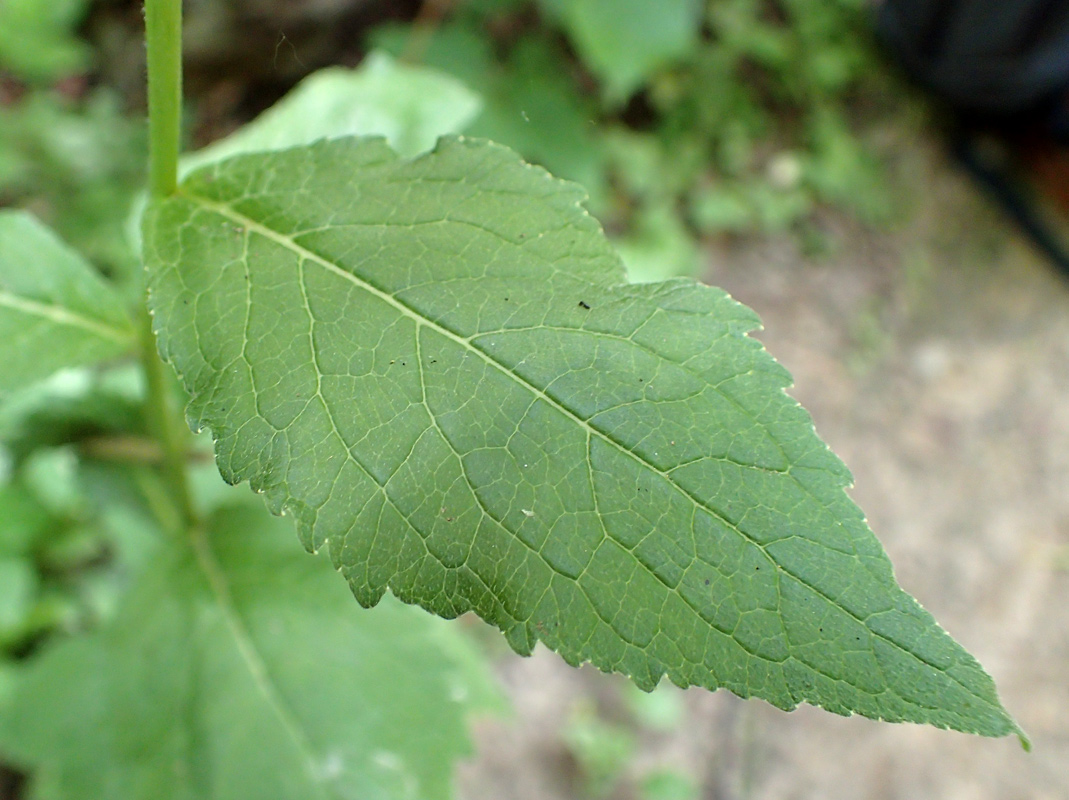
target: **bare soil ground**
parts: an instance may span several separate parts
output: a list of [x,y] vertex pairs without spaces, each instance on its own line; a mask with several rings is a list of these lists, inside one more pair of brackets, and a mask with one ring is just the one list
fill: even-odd
[[[1026,754],[1015,739],[987,740],[918,726],[881,724],[804,707],[789,715],[762,703],[692,689],[685,693],[685,722],[669,734],[642,733],[640,755],[608,796],[637,799],[633,777],[652,762],[694,775],[703,799],[812,798],[1063,800],[1069,797],[1069,283],[1048,267],[930,142],[904,142],[898,166],[914,209],[894,232],[873,232],[835,218],[826,221],[833,254],[808,260],[789,239],[713,248],[706,277],[758,311],[767,328],[759,337],[795,377],[794,395],[812,412],[818,430],[855,472],[855,497],[896,565],[898,578],[994,675],[1007,706],[1033,738],[1034,752]],[[543,649],[530,659],[503,656],[497,667],[516,711],[511,719],[482,721],[478,728],[478,754],[461,772],[461,796],[468,800],[584,798],[581,778],[560,735],[569,717],[593,696],[610,717],[619,710],[620,681],[588,669],[574,671]]]

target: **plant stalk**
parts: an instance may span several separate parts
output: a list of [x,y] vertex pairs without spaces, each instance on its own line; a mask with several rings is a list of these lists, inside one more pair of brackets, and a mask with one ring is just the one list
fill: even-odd
[[181,0],[145,0],[145,13],[148,75],[148,93],[150,148],[150,192],[155,197],[165,197],[174,193],[177,187],[182,105],[182,15]]
[[[145,0],[150,148],[150,193],[154,199],[164,199],[177,190],[182,106],[182,0]],[[141,360],[147,383],[146,412],[148,423],[162,450],[162,469],[182,525],[188,530],[194,529],[198,522],[186,471],[186,425],[174,408],[164,365],[159,356],[151,319],[146,307],[141,316],[140,332]]]
[[162,469],[183,527],[189,531],[198,524],[198,516],[193,503],[186,467],[188,430],[184,421],[173,407],[166,369],[158,354],[156,342],[150,317],[146,310],[142,315],[141,334],[141,359],[147,382],[146,411],[150,428],[162,451]]

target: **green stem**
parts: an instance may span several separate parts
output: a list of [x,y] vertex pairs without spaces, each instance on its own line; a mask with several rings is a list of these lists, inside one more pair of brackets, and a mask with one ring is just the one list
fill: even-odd
[[[177,187],[182,105],[182,15],[181,0],[145,0],[150,146],[150,190],[153,198],[164,198],[173,194]],[[197,519],[186,471],[186,426],[174,408],[164,365],[160,359],[150,317],[146,309],[141,316],[141,359],[147,382],[146,413],[150,427],[162,450],[162,471],[169,488],[181,525],[189,531],[196,527]]]
[[177,187],[177,174],[182,106],[182,17],[181,0],[145,0],[150,146],[150,190],[154,197],[165,197],[173,194]]
[[150,428],[160,445],[162,452],[162,470],[171,492],[182,526],[187,530],[193,529],[198,523],[198,517],[193,502],[186,467],[187,448],[184,443],[189,434],[186,425],[173,407],[171,394],[164,365],[157,352],[156,341],[147,310],[143,315],[141,330],[141,359],[147,382],[146,411]]

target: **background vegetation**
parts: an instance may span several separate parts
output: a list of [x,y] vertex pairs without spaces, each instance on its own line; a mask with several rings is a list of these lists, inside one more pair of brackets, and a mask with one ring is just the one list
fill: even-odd
[[[863,0],[748,0],[629,2],[602,0],[477,0],[417,3],[232,1],[189,3],[189,145],[195,149],[237,128],[319,66],[360,63],[373,49],[454,76],[479,99],[463,130],[503,142],[538,163],[589,188],[589,207],[617,241],[635,278],[699,273],[706,245],[775,235],[795,240],[801,252],[825,257],[838,245],[826,222],[828,208],[868,225],[886,225],[902,216],[881,127],[889,115],[912,116],[914,107],[884,70],[867,32]],[[73,373],[0,404],[5,479],[0,504],[0,710],[7,686],[53,639],[94,630],[113,616],[130,581],[152,548],[151,512],[132,474],[143,457],[138,440],[110,435],[143,429],[138,378],[120,367],[97,374]],[[112,0],[8,0],[0,5],[0,205],[31,209],[105,274],[119,277],[133,297],[140,289],[128,221],[145,176],[140,5]],[[624,777],[635,796],[651,799],[700,797],[699,778],[677,769],[631,766],[637,743],[676,723],[683,713],[677,695],[660,693],[626,699],[608,719],[592,705],[564,721],[562,737],[578,771],[577,793],[607,797]],[[881,346],[880,309],[858,319],[860,369]],[[144,517],[111,519],[99,501],[111,494],[137,492]],[[6,779],[12,797],[21,783],[12,771]],[[473,707],[493,706],[494,698],[484,696]],[[206,493],[216,479],[205,469]]]

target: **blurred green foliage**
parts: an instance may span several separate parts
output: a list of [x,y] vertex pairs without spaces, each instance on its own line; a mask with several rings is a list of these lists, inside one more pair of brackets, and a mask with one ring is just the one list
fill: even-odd
[[75,35],[77,27],[83,18],[91,0],[3,0],[0,4],[0,69],[7,70],[32,83],[46,83],[84,70],[91,61],[91,51],[87,44]]
[[644,800],[700,800],[701,796],[700,790],[693,779],[686,775],[673,770],[666,769],[650,773],[643,780],[641,784],[641,795]]
[[[41,635],[57,631],[70,633],[90,629],[111,615],[126,578],[150,547],[156,530],[124,518],[121,525],[107,511],[107,501],[114,496],[113,463],[106,457],[99,461],[85,456],[106,438],[121,433],[129,438],[146,432],[141,415],[142,389],[139,375],[130,365],[100,372],[83,369],[63,371],[46,381],[5,395],[0,406],[0,438],[4,472],[0,487],[0,627],[0,663],[31,648]],[[128,517],[140,508],[146,521],[150,516],[140,503],[127,505]]]
[[591,704],[584,703],[574,710],[563,731],[563,739],[578,767],[583,782],[582,791],[584,796],[595,799],[608,797],[623,779],[625,771],[635,755],[637,748],[636,736],[630,728],[604,721]]
[[454,3],[431,32],[396,23],[373,31],[368,42],[411,60],[420,60],[459,78],[484,96],[484,111],[467,132],[505,143],[550,171],[585,185],[591,195],[590,206],[616,240],[635,280],[651,280],[698,271],[697,239],[704,235],[777,233],[801,228],[820,205],[836,206],[871,224],[890,218],[891,208],[881,166],[855,130],[864,99],[883,90],[868,30],[864,0],[710,0],[604,2],[600,0],[482,0]]
[[564,28],[583,61],[601,82],[604,96],[609,103],[624,102],[650,78],[677,59],[684,59],[697,43],[702,16],[702,0],[660,0],[654,4],[647,0],[541,0],[541,7]]
[[[454,76],[482,99],[482,110],[464,132],[507,144],[528,159],[587,187],[591,209],[614,238],[636,281],[699,272],[700,237],[808,232],[808,221],[823,204],[840,208],[871,224],[889,220],[892,209],[881,166],[856,130],[884,87],[867,28],[865,0],[657,0],[462,0],[429,2],[438,12],[416,23],[393,23],[367,31],[365,46],[380,48],[407,62],[420,62]],[[146,147],[142,122],[125,114],[122,102],[106,88],[65,94],[43,88],[46,83],[86,72],[92,55],[75,30],[92,6],[91,0],[6,0],[0,4],[0,69],[29,88],[23,96],[0,105],[0,204],[30,207],[108,274],[137,272],[123,229],[132,199],[142,181]]]
[[621,685],[621,707],[613,717],[603,713],[594,703],[584,700],[575,706],[563,727],[561,737],[578,770],[580,795],[593,799],[636,794],[644,800],[697,800],[701,795],[697,779],[659,757],[637,759],[640,753],[649,753],[651,744],[688,724],[683,699],[684,692],[666,681],[653,692],[646,693],[629,684]]
[[103,271],[117,277],[130,277],[139,265],[125,233],[133,199],[143,186],[147,156],[147,137],[143,120],[126,112],[119,97],[106,87],[74,97],[49,89],[30,90],[6,107],[0,104],[0,204],[31,209],[59,233],[62,237]]

